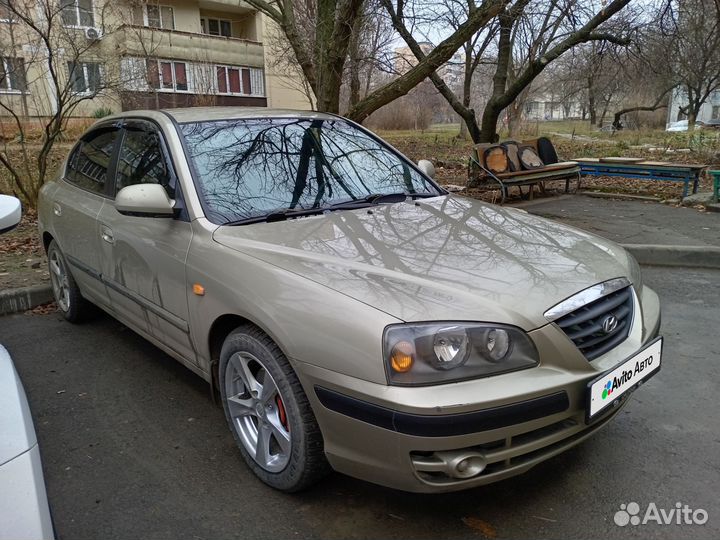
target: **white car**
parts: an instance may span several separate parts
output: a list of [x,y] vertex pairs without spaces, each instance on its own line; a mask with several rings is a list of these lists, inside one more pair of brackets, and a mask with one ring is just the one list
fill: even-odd
[[[54,539],[54,533],[47,498],[38,444],[25,392],[8,352],[0,344],[0,540]],[[21,208],[18,199],[0,194],[0,233],[13,229],[20,222]]]
[[[667,132],[683,132],[688,131],[688,120],[682,120],[673,122],[668,125],[666,129]],[[706,124],[701,121],[696,121],[694,129],[699,129],[703,128]]]

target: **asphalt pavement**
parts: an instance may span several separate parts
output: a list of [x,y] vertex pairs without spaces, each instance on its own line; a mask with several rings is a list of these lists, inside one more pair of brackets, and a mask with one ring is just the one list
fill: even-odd
[[720,213],[710,212],[702,212],[690,207],[680,207],[649,201],[611,199],[577,195],[544,198],[515,205],[525,209],[530,213],[557,220],[588,231],[622,244],[650,244],[688,246],[720,246]]
[[[40,442],[49,496],[60,539],[291,538],[720,538],[720,421],[717,392],[720,375],[720,343],[717,338],[720,297],[720,271],[661,268],[645,268],[645,281],[659,292],[663,304],[664,366],[659,374],[635,392],[627,406],[613,422],[592,439],[514,479],[468,491],[441,495],[418,495],[402,493],[335,474],[310,491],[292,495],[278,493],[260,483],[243,464],[220,409],[211,402],[205,382],[107,315],[75,327],[56,315],[15,315],[0,318],[0,340],[11,352],[28,394]],[[642,513],[650,503],[668,512],[678,503],[708,512],[706,525],[616,525],[613,519],[621,504],[638,503]]]

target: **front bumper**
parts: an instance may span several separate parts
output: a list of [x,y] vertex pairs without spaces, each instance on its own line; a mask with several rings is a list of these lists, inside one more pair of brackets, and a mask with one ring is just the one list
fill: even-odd
[[385,386],[349,377],[309,364],[297,363],[296,367],[324,436],[326,455],[333,468],[351,476],[401,490],[417,492],[438,492],[459,490],[490,483],[519,474],[579,443],[606,425],[621,409],[617,406],[589,425],[585,423],[585,391],[587,383],[657,336],[660,316],[657,294],[645,287],[637,302],[632,330],[624,344],[589,363],[559,329],[550,324],[530,333],[540,352],[541,364],[534,368],[483,379],[430,387],[413,388]]

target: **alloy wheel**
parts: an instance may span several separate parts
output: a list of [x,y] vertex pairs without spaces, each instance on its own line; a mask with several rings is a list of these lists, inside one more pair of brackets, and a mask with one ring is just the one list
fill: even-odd
[[283,470],[289,462],[291,453],[291,437],[287,413],[277,385],[267,369],[255,356],[247,352],[237,352],[231,356],[226,366],[225,379],[226,400],[233,427],[249,455],[266,471],[275,473]]
[[50,255],[49,260],[50,274],[51,282],[55,298],[59,308],[64,312],[68,312],[70,305],[70,285],[68,279],[67,270],[61,256],[57,250],[53,250]]

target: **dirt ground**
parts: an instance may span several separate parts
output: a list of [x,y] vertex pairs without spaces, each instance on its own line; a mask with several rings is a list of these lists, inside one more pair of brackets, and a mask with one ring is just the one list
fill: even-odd
[[25,287],[49,282],[49,276],[45,254],[37,234],[37,217],[34,211],[30,210],[25,213],[19,226],[9,233],[0,236],[0,291],[14,288]]

